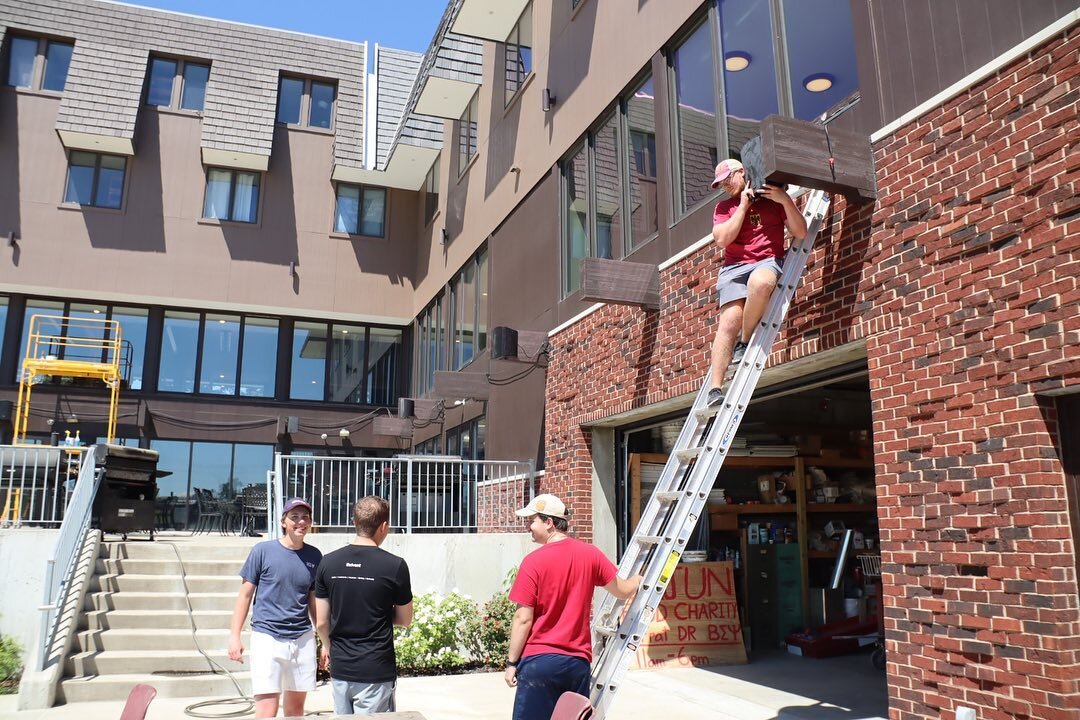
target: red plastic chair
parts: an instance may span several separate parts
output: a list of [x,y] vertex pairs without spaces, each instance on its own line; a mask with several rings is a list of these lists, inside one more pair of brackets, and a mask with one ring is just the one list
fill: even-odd
[[567,691],[561,695],[551,716],[551,720],[589,720],[593,714],[593,709],[588,698],[571,691]]
[[156,695],[156,688],[145,684],[137,684],[132,689],[127,699],[119,720],[144,720],[149,705]]

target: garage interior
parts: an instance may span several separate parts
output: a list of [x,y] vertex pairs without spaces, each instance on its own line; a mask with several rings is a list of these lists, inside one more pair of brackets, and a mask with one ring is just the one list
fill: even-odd
[[[682,562],[732,562],[745,653],[751,664],[775,664],[790,673],[792,663],[816,663],[828,658],[858,654],[867,666],[880,663],[872,654],[879,641],[880,560],[873,459],[870,387],[865,359],[761,389],[750,405],[708,500],[709,515],[699,523]],[[617,494],[619,547],[624,549],[686,418],[686,410],[620,427],[616,433]],[[854,629],[819,638],[819,629],[833,626]],[[849,543],[842,567],[836,570],[845,536]],[[859,660],[849,656],[839,667],[848,667]],[[885,682],[880,683],[880,701],[885,706]]]

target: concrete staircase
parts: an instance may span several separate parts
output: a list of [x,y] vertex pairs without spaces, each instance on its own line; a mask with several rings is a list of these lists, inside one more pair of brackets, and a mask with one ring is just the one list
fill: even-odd
[[[159,697],[235,697],[236,687],[225,674],[212,674],[214,668],[198,650],[191,633],[193,620],[199,645],[216,662],[233,673],[246,694],[250,692],[250,681],[246,666],[227,659],[229,624],[240,583],[239,570],[256,538],[188,537],[160,537],[158,541],[103,542],[74,641],[57,690],[57,703],[114,700],[124,700],[134,684],[145,683],[156,687]],[[245,657],[249,642],[249,627],[244,630]]]

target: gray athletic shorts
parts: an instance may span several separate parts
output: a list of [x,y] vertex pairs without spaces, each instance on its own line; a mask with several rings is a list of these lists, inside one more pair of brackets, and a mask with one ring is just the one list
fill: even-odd
[[731,265],[723,267],[718,274],[717,287],[717,301],[719,306],[723,306],[734,301],[747,298],[747,283],[751,274],[760,267],[770,268],[779,277],[782,271],[780,263],[774,258],[768,258],[756,262]]

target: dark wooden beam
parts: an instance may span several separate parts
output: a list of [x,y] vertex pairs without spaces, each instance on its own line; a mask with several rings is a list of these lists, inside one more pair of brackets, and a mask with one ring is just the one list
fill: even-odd
[[655,310],[659,310],[659,273],[657,265],[587,257],[582,260],[581,271],[581,300],[622,305],[633,305]]
[[411,418],[401,418],[393,416],[380,416],[375,418],[373,425],[373,431],[375,435],[392,436],[406,438],[411,438],[413,433],[413,426]]
[[434,374],[434,387],[431,393],[433,397],[450,400],[457,399],[465,399],[486,400],[489,396],[489,387],[486,374],[471,372],[459,372],[437,371]]
[[419,421],[429,421],[435,419],[443,406],[443,400],[424,399],[416,398],[414,401],[414,417]]
[[540,351],[548,341],[548,333],[544,331],[536,331],[518,330],[518,337],[517,359],[521,361],[532,361],[536,359]]
[[[793,184],[840,194],[863,201],[873,201],[877,195],[874,163],[869,136],[839,128],[830,128],[827,139],[824,127],[813,123],[771,114],[762,121],[759,136],[746,143],[742,149],[742,161],[752,184],[758,186],[766,180]],[[829,164],[830,148],[834,163],[831,170]]]

